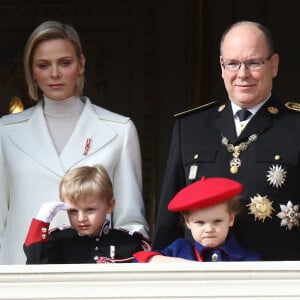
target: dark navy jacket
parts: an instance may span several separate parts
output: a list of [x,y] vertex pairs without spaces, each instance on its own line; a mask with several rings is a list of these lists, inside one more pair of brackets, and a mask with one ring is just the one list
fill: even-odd
[[256,252],[244,249],[238,242],[232,234],[229,234],[225,243],[221,246],[217,248],[207,248],[196,242],[193,243],[186,239],[181,238],[176,240],[168,246],[163,250],[154,250],[152,251],[135,253],[134,255],[137,261],[141,262],[145,262],[149,260],[153,255],[161,254],[165,256],[176,257],[182,258],[195,261],[203,261],[207,262],[212,261],[255,261],[260,260],[259,256]]
[[[49,223],[33,219],[23,248],[27,258],[26,264],[69,264],[92,263],[132,262],[134,253],[151,247],[140,233],[129,234],[126,230],[109,229],[109,222],[106,222],[98,236],[93,237],[85,236],[79,236],[77,232],[70,227],[49,231]],[[112,256],[112,245],[114,249]]]

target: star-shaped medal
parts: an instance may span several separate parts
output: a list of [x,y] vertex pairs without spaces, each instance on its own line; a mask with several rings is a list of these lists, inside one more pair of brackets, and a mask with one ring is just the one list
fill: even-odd
[[281,210],[282,211],[278,213],[277,216],[282,219],[281,222],[281,226],[286,226],[290,231],[293,227],[294,226],[299,226],[299,221],[300,217],[299,210],[299,205],[293,205],[291,201],[288,201],[287,205],[280,205]]
[[271,218],[272,213],[274,210],[272,206],[272,203],[274,203],[270,201],[267,196],[262,196],[258,194],[255,196],[250,198],[251,201],[252,202],[246,205],[249,207],[249,214],[253,214],[255,218],[255,220],[257,219],[262,221],[263,223],[267,217]]
[[272,165],[269,169],[267,173],[267,182],[272,186],[278,188],[282,186],[285,183],[286,179],[286,173],[287,173],[281,166],[276,164],[277,165]]

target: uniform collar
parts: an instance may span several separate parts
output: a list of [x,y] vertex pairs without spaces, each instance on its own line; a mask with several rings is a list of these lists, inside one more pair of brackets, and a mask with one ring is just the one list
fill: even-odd
[[214,248],[209,248],[204,246],[200,244],[195,241],[194,244],[198,252],[205,262],[206,261],[213,261],[212,259],[214,254],[220,255],[219,256],[217,260],[218,261],[226,260],[238,261],[243,259],[245,251],[237,241],[233,235],[229,234],[224,244],[218,247]]

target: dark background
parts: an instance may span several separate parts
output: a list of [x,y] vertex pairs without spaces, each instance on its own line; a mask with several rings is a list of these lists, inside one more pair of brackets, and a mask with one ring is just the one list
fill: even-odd
[[300,94],[300,82],[299,78],[300,30],[299,3],[295,0],[254,0],[250,1],[234,0],[103,0],[68,1],[64,0],[40,1],[28,0],[24,1],[0,0],[0,115],[7,114],[11,97],[18,96],[27,108],[33,104],[28,98],[24,79],[22,63],[23,51],[27,37],[36,26],[45,20],[54,19],[72,24],[79,31],[87,60],[85,93],[94,103],[119,113],[130,116],[136,124],[140,137],[143,161],[144,195],[148,219],[153,230],[160,189],[164,172],[174,119],[173,114],[216,100],[222,100],[226,96],[221,77],[219,62],[219,40],[224,29],[232,23],[244,19],[260,22],[268,26],[273,34],[277,51],[280,55],[279,75],[275,81],[274,91],[284,100],[298,102]]

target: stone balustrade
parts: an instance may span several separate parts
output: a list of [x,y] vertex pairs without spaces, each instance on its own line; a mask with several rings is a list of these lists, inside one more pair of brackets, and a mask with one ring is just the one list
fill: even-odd
[[77,265],[38,265],[24,266],[18,265],[8,266],[4,265],[0,266],[0,299],[70,299],[74,300],[81,299],[87,300],[92,299],[145,299],[149,300],[156,299],[204,299],[208,300],[223,299],[229,300],[245,299],[252,300],[256,299],[265,300],[282,299],[287,300],[300,299],[300,262],[288,261],[284,262],[250,262],[194,263],[137,264]]

